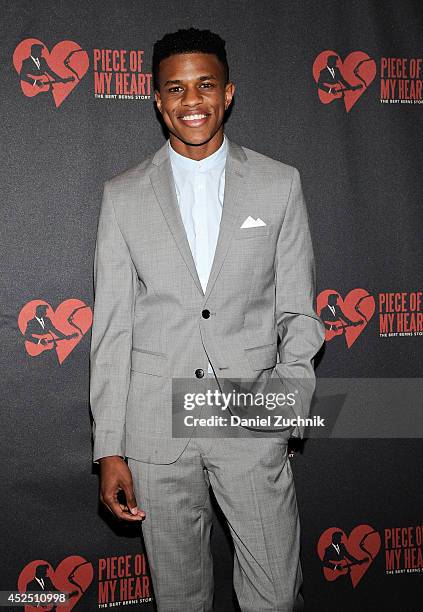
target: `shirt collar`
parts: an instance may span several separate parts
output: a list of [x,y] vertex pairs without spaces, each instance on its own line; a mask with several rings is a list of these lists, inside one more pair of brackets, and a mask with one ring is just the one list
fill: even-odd
[[225,165],[228,147],[226,135],[224,135],[222,144],[217,151],[205,158],[199,161],[191,159],[176,152],[172,147],[169,139],[168,142],[169,154],[172,165],[174,164],[179,168],[191,171],[199,170],[200,171],[205,172],[212,169],[221,164]]

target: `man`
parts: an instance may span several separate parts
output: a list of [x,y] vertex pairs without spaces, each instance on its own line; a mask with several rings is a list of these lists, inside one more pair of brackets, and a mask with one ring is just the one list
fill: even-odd
[[[23,60],[20,72],[20,79],[35,87],[41,88],[45,86],[50,82],[61,82],[65,80],[53,71],[48,64],[46,60],[42,55],[42,52],[44,48],[42,44],[32,44],[31,49],[30,56]],[[74,79],[65,79],[69,81]]]
[[327,305],[323,307],[319,315],[328,331],[335,331],[343,334],[346,328],[358,326],[364,322],[363,320],[353,321],[346,315],[339,303],[339,294],[333,293],[328,296]]
[[[54,585],[50,577],[50,567],[47,563],[36,566],[34,578],[26,585],[26,592],[62,593],[67,592],[61,587],[60,589]],[[34,607],[51,610],[57,611],[59,604],[57,606],[52,604],[43,606],[42,603],[33,604]],[[68,593],[67,591],[69,599],[80,594],[80,590],[74,590]]]
[[344,536],[343,532],[339,531],[335,531],[332,535],[332,541],[330,545],[326,547],[322,562],[325,569],[325,575],[331,579],[333,579],[341,575],[346,575],[350,573],[350,567],[357,565],[361,565],[370,560],[367,556],[361,559],[358,559],[351,554],[342,540]]
[[[234,586],[242,612],[287,611],[300,608],[302,575],[299,557],[299,520],[291,468],[286,452],[290,428],[270,437],[243,436],[222,438],[172,437],[172,378],[190,378],[191,390],[202,391],[206,379],[221,382],[239,377],[255,380],[275,374],[282,379],[301,379],[302,399],[295,408],[296,416],[307,415],[315,381],[312,359],[324,341],[324,326],[314,310],[314,263],[307,214],[297,170],[233,143],[224,136],[223,121],[236,89],[230,79],[224,41],[217,34],[192,28],[167,35],[155,44],[153,58],[156,104],[169,131],[169,140],[160,150],[139,165],[106,183],[99,223],[95,259],[95,303],[91,357],[91,403],[94,420],[94,461],[100,462],[102,503],[118,518],[141,523],[159,612],[212,611],[213,577],[209,541],[212,518],[208,488],[210,484],[229,525],[235,545]],[[118,491],[123,491],[127,504],[118,502]],[[302,436],[301,424],[293,432]]]
[[352,85],[346,81],[346,80],[342,75],[341,71],[337,65],[339,59],[337,55],[329,55],[327,59],[327,65],[320,72],[317,85],[319,89],[334,96],[336,96],[346,90],[354,91],[354,90],[362,88],[362,84]]
[[34,578],[28,583],[26,587],[26,591],[31,592],[41,591],[54,592],[58,591],[57,587],[53,583],[49,575],[50,571],[50,567],[47,563],[36,566]]
[[48,306],[44,304],[40,304],[36,306],[34,318],[28,320],[24,336],[25,340],[34,344],[46,346],[49,345],[55,345],[58,340],[67,340],[72,339],[78,335],[77,333],[69,334],[65,334],[55,327],[50,319],[47,315]]

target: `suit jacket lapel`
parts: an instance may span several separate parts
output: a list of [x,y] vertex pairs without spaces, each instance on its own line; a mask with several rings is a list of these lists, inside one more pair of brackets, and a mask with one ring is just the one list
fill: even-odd
[[168,152],[168,142],[158,150],[153,159],[154,169],[150,176],[150,178],[154,191],[170,230],[195,283],[202,295],[204,295],[200,280],[198,276],[194,260],[191,251],[183,223],[178,204],[170,160]]
[[219,274],[230,245],[231,239],[239,217],[238,205],[246,167],[246,156],[242,148],[228,139],[228,152],[225,173],[225,182],[224,199],[218,239],[212,266],[206,289],[205,302],[210,295]]
[[225,259],[236,224],[239,217],[237,204],[239,200],[247,158],[241,147],[228,139],[228,152],[225,173],[225,187],[222,214],[215,254],[205,294],[204,293],[200,282],[183,223],[177,200],[167,142],[157,151],[152,160],[153,168],[150,178],[154,191],[170,230],[193,279],[198,289],[207,301],[215,283]]

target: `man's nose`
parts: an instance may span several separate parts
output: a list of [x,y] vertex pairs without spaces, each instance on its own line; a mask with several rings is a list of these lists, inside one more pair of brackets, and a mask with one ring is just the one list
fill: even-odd
[[182,104],[186,106],[194,106],[202,102],[202,97],[200,91],[195,87],[187,87],[184,93],[182,100]]

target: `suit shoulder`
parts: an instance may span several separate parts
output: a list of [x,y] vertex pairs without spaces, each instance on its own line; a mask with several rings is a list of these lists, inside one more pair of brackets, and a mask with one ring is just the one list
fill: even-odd
[[152,153],[142,161],[136,165],[131,167],[123,172],[105,181],[105,186],[112,191],[121,191],[129,188],[133,185],[139,186],[140,181],[147,179],[151,170],[151,166],[154,153]]
[[260,172],[264,172],[267,174],[273,174],[277,177],[291,181],[295,175],[299,173],[297,168],[291,165],[268,156],[246,147],[241,147],[246,155],[249,162]]

